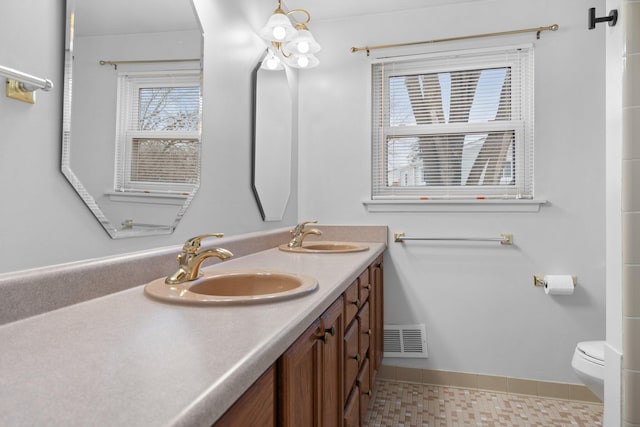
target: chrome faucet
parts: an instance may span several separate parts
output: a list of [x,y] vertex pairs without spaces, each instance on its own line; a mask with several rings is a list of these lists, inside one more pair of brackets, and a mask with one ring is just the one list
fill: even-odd
[[223,233],[216,233],[214,234],[207,234],[194,237],[185,242],[182,253],[177,256],[179,267],[177,271],[165,280],[165,284],[177,284],[195,280],[200,276],[200,266],[205,259],[212,257],[216,257],[222,260],[225,260],[234,256],[231,252],[222,248],[214,248],[199,252],[201,244],[201,240],[208,237],[223,237]]
[[320,235],[323,233],[319,230],[314,228],[309,230],[305,231],[305,225],[312,223],[317,223],[317,220],[298,223],[290,232],[292,238],[288,244],[289,248],[301,247],[304,239],[308,234]]

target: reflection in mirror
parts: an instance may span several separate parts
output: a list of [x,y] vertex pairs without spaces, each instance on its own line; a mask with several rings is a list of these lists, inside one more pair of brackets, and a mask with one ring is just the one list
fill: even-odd
[[253,72],[253,93],[254,97],[253,124],[253,155],[252,184],[257,203],[264,221],[275,221],[282,220],[290,194],[291,177],[292,123],[292,98],[286,69],[278,70],[265,69],[260,67],[262,60],[268,52],[264,52]]
[[191,0],[67,0],[67,26],[65,50],[65,80],[63,114],[62,171],[86,204],[112,238],[119,238],[172,233],[192,200],[199,185],[200,165],[202,31]]

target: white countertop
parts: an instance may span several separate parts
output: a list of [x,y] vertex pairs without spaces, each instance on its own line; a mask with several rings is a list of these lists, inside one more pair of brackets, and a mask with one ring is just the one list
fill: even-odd
[[0,326],[0,425],[5,426],[106,426],[110,425],[143,426],[211,426],[232,404],[346,288],[386,247],[380,243],[368,243],[369,251],[341,254],[294,254],[271,249],[228,261],[205,269],[265,268],[313,276],[319,281],[319,289],[312,294],[291,300],[257,305],[199,307],[164,303],[146,297],[141,286],[15,322]]

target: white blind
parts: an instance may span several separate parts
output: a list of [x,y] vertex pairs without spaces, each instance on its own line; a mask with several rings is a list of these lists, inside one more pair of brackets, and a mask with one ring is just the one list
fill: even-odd
[[176,76],[172,75],[133,75],[123,77],[125,104],[121,114],[124,130],[121,134],[122,153],[119,157],[117,189],[121,191],[152,191],[187,192],[199,182],[200,162],[200,145],[201,99],[198,75],[180,75]]
[[395,198],[532,198],[533,192],[533,48],[513,48],[499,51],[466,52],[461,54],[406,60],[389,61],[373,65],[373,143],[372,186],[374,199]]

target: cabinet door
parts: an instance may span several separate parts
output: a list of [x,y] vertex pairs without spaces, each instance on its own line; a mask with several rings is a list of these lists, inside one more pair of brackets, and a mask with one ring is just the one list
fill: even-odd
[[321,410],[322,416],[321,425],[328,427],[338,427],[342,426],[342,415],[344,399],[343,396],[343,384],[344,380],[343,369],[343,339],[344,335],[343,304],[343,298],[339,297],[325,312],[321,317],[321,327],[324,333],[322,348],[322,371],[321,375],[322,391],[322,406]]
[[216,427],[243,427],[251,425],[257,425],[267,427],[276,427],[275,410],[275,368],[272,366],[254,383],[214,425]]
[[321,348],[322,342],[319,338],[321,330],[320,320],[316,320],[280,358],[278,363],[280,384],[279,396],[280,418],[280,425],[287,427],[321,426],[321,394],[319,376],[321,365]]

